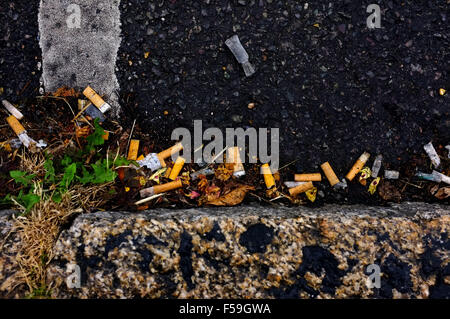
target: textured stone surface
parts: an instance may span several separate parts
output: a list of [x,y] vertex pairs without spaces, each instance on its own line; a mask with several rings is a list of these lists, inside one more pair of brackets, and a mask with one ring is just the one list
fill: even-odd
[[[43,79],[46,90],[52,92],[62,86],[68,86],[83,89],[90,84],[100,95],[106,95],[106,100],[113,106],[115,114],[119,113],[118,95],[119,85],[115,73],[115,63],[121,40],[120,33],[120,21],[119,0],[102,0],[98,1],[86,0],[79,0],[75,2],[71,0],[41,0],[39,16],[40,46],[42,50],[43,64]],[[75,12],[69,5],[78,5],[81,18],[80,28],[73,27],[67,20],[71,18]]]
[[[68,230],[63,231],[55,247],[55,257],[48,271],[48,278],[53,284],[53,297],[110,298],[129,297],[160,298],[348,298],[354,297],[371,298],[450,298],[449,238],[450,215],[448,207],[415,203],[404,203],[387,207],[343,206],[325,206],[314,210],[302,207],[285,209],[262,207],[247,207],[182,210],[156,210],[137,214],[105,212],[79,216]],[[366,287],[366,268],[371,263],[379,264],[382,273],[380,289]],[[81,271],[81,289],[68,289],[65,278],[73,272],[67,271],[67,264],[77,264]]]
[[23,292],[22,287],[14,287],[15,277],[20,275],[19,272],[20,268],[16,261],[15,257],[18,251],[19,239],[17,235],[11,232],[14,221],[12,218],[13,211],[9,210],[7,211],[0,211],[0,298],[9,298],[21,296]]

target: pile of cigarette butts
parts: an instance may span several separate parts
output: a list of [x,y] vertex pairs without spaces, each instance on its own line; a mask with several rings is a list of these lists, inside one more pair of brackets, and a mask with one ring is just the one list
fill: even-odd
[[[186,161],[182,156],[178,156],[172,165],[167,165],[166,160],[183,150],[183,145],[179,143],[159,153],[150,153],[146,155],[139,155],[140,140],[130,139],[129,144],[127,159],[134,162],[131,166],[136,169],[146,168],[153,174],[150,180],[156,181],[158,185],[142,189],[139,193],[142,199],[134,204],[140,205],[160,196],[164,193],[184,187],[180,174],[187,176],[193,181],[201,177],[216,174],[212,164],[203,163],[197,163],[200,167],[199,171],[181,173]],[[371,155],[365,151],[356,161],[344,178],[339,179],[329,162],[324,162],[320,167],[329,183],[334,189],[346,189],[348,186],[347,182],[352,182],[359,173],[359,183],[364,186],[368,185],[368,192],[374,195],[381,179],[379,175],[383,160],[383,156],[379,153],[375,158],[371,167],[366,166]],[[14,106],[9,102],[3,99],[2,103],[6,110],[11,114],[6,120],[19,139],[13,145],[18,149],[22,144],[34,151],[40,150],[46,147],[46,143],[41,140],[37,142],[28,136],[27,132],[20,122],[24,115]],[[294,180],[284,182],[292,199],[305,192],[308,199],[314,203],[318,189],[313,184],[322,181],[322,176],[321,172],[294,174]],[[78,100],[79,114],[84,113],[93,119],[105,120],[105,113],[111,109],[111,105],[105,102],[101,96],[89,86],[82,92],[88,100]],[[441,167],[441,161],[431,141],[423,147],[434,168],[431,173],[417,172],[416,177],[421,180],[450,184],[450,177],[438,171]],[[244,166],[240,156],[240,151],[238,147],[230,147],[225,149],[213,158],[212,163],[226,151],[226,163],[232,164],[234,177],[239,178],[246,175]],[[247,74],[251,75],[254,71],[248,61],[248,56],[236,36],[226,42],[239,61],[243,64]],[[276,180],[268,163],[262,163],[260,171],[268,192],[271,191],[273,195],[277,189]],[[390,180],[399,179],[400,175],[399,171],[385,169],[383,178]],[[172,181],[160,185],[160,176],[167,178]],[[447,148],[450,158],[450,144]]]

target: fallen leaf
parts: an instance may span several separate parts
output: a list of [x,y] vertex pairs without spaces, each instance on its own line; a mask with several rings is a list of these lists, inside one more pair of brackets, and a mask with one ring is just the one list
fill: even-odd
[[255,187],[247,185],[240,185],[239,187],[224,195],[212,201],[207,202],[207,205],[222,206],[234,206],[240,204],[244,199],[247,193],[252,190],[255,190]]
[[437,198],[441,200],[444,199],[448,198],[450,195],[450,187],[441,187],[443,188],[439,188],[435,194],[433,195]]
[[78,93],[74,90],[76,89],[66,87],[62,87],[55,90],[57,91],[53,93],[53,96],[58,97],[77,97],[78,95]]

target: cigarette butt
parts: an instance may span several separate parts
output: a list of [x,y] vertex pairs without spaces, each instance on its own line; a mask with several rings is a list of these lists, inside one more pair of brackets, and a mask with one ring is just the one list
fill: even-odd
[[170,167],[166,169],[164,176],[165,178],[169,178],[170,174],[171,174],[172,168],[170,168]]
[[227,149],[227,163],[231,163],[234,164],[234,175],[237,176],[242,176],[245,171],[244,167],[241,160],[240,155],[239,148],[237,147],[231,147]]
[[17,136],[18,136],[22,133],[25,132],[25,129],[20,123],[14,115],[12,115],[7,118],[7,121],[11,128],[13,129]]
[[178,157],[173,167],[169,176],[169,179],[173,180],[177,179],[178,176],[186,160],[182,157]]
[[295,174],[294,176],[294,180],[297,181],[307,181],[305,182],[312,181],[321,181],[322,179],[321,174],[319,173],[307,173],[303,174]]
[[20,120],[23,118],[23,114],[15,107],[8,101],[7,100],[3,100],[2,103],[6,109],[7,109],[9,113],[13,115],[19,120]]
[[[177,143],[177,144],[159,153],[158,152],[158,157],[162,163],[166,158],[167,158],[178,152],[183,149],[183,147],[181,143]],[[165,162],[163,166],[164,168],[165,166]]]
[[102,136],[104,140],[108,140],[109,138],[109,132],[107,131],[104,132],[106,133]]
[[139,140],[134,140],[133,138],[130,142],[129,150],[127,159],[130,160],[134,161],[137,159],[139,147]]
[[322,164],[321,167],[325,174],[331,186],[333,186],[339,183],[339,179],[338,178],[334,172],[329,162],[326,162]]
[[104,101],[89,85],[83,92],[83,94],[100,110],[103,114],[111,108],[109,104]]
[[272,174],[270,169],[269,164],[263,164],[261,167],[261,173],[263,174],[265,183],[267,188],[268,189],[273,188],[271,187],[275,186],[275,180]]
[[366,152],[364,152],[358,159],[353,166],[346,176],[346,178],[350,181],[352,181],[354,177],[358,174],[368,160],[370,156],[370,154]]
[[156,185],[152,187],[141,190],[140,193],[141,197],[146,197],[161,193],[167,192],[178,188],[182,187],[182,182],[181,180],[177,180],[175,181],[160,185]]
[[137,161],[139,161],[145,159],[144,155],[141,154],[137,159]]
[[290,187],[289,192],[292,197],[304,192],[305,192],[313,188],[314,187],[312,182],[309,181],[304,184],[302,184],[293,188],[291,188]]

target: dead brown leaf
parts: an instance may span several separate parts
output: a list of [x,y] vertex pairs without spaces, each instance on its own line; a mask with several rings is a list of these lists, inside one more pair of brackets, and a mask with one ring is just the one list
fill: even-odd
[[247,193],[252,190],[256,190],[254,186],[244,185],[240,185],[240,186],[234,189],[230,192],[212,201],[207,202],[207,205],[220,206],[234,206],[240,204],[244,199]]
[[74,90],[76,89],[66,87],[62,87],[55,90],[57,91],[53,93],[53,96],[58,97],[77,97],[78,95],[78,93]]
[[441,187],[443,188],[439,188],[435,194],[434,192],[434,196],[439,199],[442,200],[448,198],[450,195],[450,187]]
[[401,194],[396,187],[389,182],[385,181],[384,182],[380,184],[378,193],[383,200],[387,201],[400,202],[401,200]]

